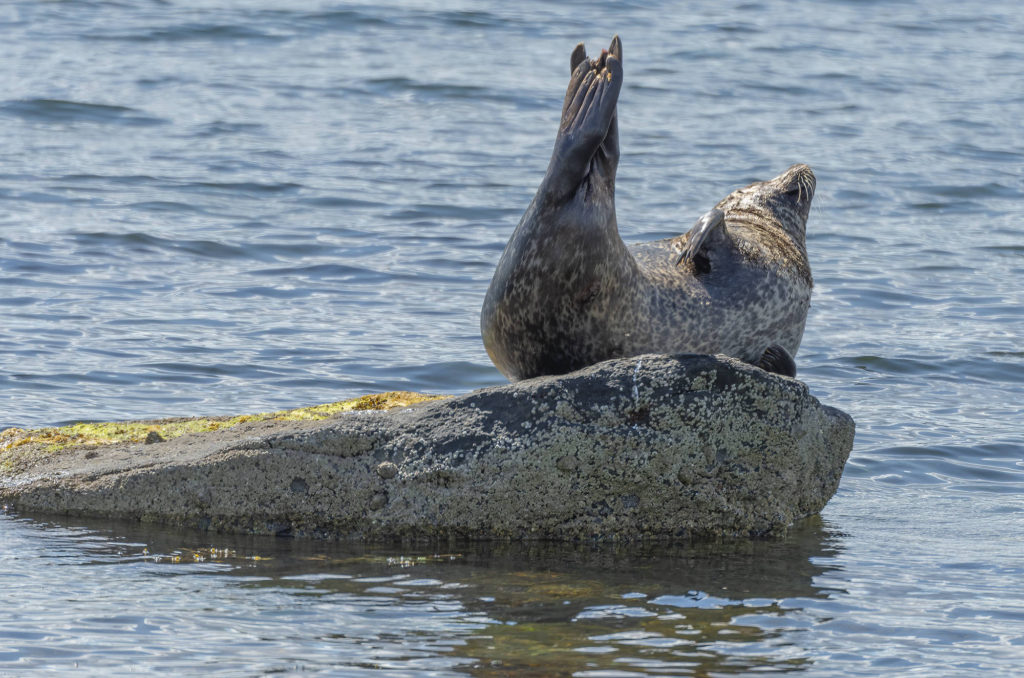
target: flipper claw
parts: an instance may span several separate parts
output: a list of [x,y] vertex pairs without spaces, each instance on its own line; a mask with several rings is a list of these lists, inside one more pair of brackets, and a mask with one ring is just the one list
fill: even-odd
[[580,42],[576,46],[573,51],[570,58],[570,76],[574,73],[579,64],[586,60],[586,52],[584,43]]
[[622,60],[622,46],[621,41],[618,35],[615,35],[612,40],[608,52],[621,62]]

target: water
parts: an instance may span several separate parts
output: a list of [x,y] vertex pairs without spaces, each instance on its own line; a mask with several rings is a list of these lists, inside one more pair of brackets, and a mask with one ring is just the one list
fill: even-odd
[[0,514],[0,676],[50,671],[101,675],[139,673],[390,675],[717,675],[762,671],[828,675],[1024,675],[1024,291],[1024,97],[1020,85],[1024,13],[1015,2],[887,2],[498,3],[334,3],[37,2],[11,0],[0,12],[0,428],[85,420],[266,411],[394,389],[455,393],[502,382],[479,341],[478,311],[495,262],[547,165],[573,44],[584,39],[593,54],[617,31],[624,41],[626,81],[620,102],[619,224],[627,242],[674,236],[735,187],[807,161],[819,176],[807,243],[817,286],[797,366],[813,393],[857,419],[858,437],[839,491],[822,516],[780,543],[653,550],[555,546],[367,550],[333,545],[140,530],[132,526]]

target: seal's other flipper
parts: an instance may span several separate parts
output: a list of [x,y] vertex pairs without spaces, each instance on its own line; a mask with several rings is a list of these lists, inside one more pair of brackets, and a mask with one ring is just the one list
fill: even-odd
[[616,118],[616,106],[623,79],[621,42],[616,35],[608,49],[595,59],[587,59],[583,45],[577,45],[571,56],[572,75],[566,92],[558,135],[546,178],[548,190],[559,199],[573,193],[585,179],[601,180],[613,187],[618,157],[618,140]]
[[792,377],[796,377],[796,365],[792,356],[782,347],[774,343],[768,347],[762,356],[754,365],[767,371],[785,376]]
[[723,229],[725,215],[722,210],[715,208],[701,216],[691,229],[683,236],[685,241],[682,250],[674,263],[677,267],[684,259],[693,263],[695,274],[699,275],[710,272],[710,259],[706,252],[725,240],[725,235]]

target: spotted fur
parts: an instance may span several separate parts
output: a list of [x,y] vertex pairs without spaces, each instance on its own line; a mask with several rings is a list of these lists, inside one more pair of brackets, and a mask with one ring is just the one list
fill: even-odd
[[572,74],[554,152],[545,178],[502,254],[484,302],[480,323],[485,348],[498,369],[512,380],[568,372],[606,359],[650,353],[723,353],[755,364],[772,344],[795,355],[800,344],[810,300],[812,280],[805,247],[805,227],[815,186],[814,173],[805,165],[795,165],[778,177],[736,190],[715,206],[725,214],[713,237],[705,239],[693,257],[679,259],[693,233],[627,247],[619,237],[613,196],[618,157],[616,102],[622,79],[621,44],[616,37],[599,59],[587,60],[580,44],[572,54]]

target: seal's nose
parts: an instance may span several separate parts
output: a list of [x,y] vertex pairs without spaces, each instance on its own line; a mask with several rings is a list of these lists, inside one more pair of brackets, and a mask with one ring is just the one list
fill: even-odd
[[812,198],[816,187],[816,178],[812,169],[807,164],[794,164],[776,179],[784,193],[791,194],[799,200],[808,201]]
[[789,168],[779,177],[781,178],[786,177],[792,179],[799,177],[809,178],[809,180],[814,181],[815,177],[813,171],[809,165],[801,163],[796,163]]

